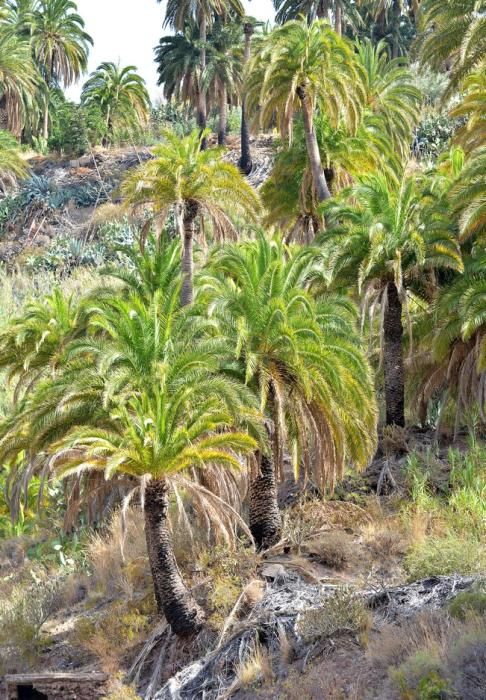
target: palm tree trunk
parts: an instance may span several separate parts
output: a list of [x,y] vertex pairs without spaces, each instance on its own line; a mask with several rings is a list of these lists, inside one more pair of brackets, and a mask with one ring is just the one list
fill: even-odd
[[331,197],[322,164],[316,135],[313,124],[312,107],[304,87],[300,86],[296,91],[301,101],[303,114],[305,137],[308,157],[310,162],[314,186],[316,191],[318,202],[323,202]]
[[341,0],[335,0],[335,30],[338,35],[342,37],[342,9]]
[[402,304],[395,282],[389,282],[386,290],[384,316],[384,371],[386,418],[386,425],[405,426],[404,402],[404,376],[403,343]]
[[220,90],[220,115],[218,137],[218,145],[223,147],[226,143],[228,116],[227,91],[226,85],[222,83]]
[[192,637],[201,630],[204,619],[204,613],[184,583],[174,555],[171,535],[168,523],[169,500],[167,483],[163,480],[153,480],[147,485],[145,493],[145,529],[148,554],[154,586],[156,600],[159,613],[165,616],[173,632],[180,637]]
[[183,222],[183,252],[182,269],[183,281],[181,291],[181,306],[192,304],[193,298],[193,269],[194,265],[193,260],[194,223],[198,213],[198,206],[196,202],[190,201],[185,203]]
[[[207,30],[207,18],[204,11],[200,11],[199,26],[200,31],[199,36],[201,45],[200,62],[200,70],[201,74],[200,79],[200,87],[198,95],[198,113],[197,117],[198,125],[203,132],[207,126],[207,100],[206,91],[203,84],[203,79],[206,67],[206,52]],[[207,147],[207,140],[205,137],[201,142],[201,150],[205,150]]]
[[[246,97],[244,93],[242,98],[241,119],[241,150],[239,166],[244,175],[249,175],[253,166],[251,154],[249,122],[247,118]],[[245,41],[244,58],[244,66],[247,66],[251,56],[251,39],[254,32],[253,24],[247,23],[244,26]]]
[[49,136],[49,104],[47,100],[44,110],[43,121],[43,137],[46,141],[47,140]]
[[[258,550],[264,550],[274,545],[280,540],[282,529],[282,523],[278,500],[275,466],[272,456],[268,456],[258,451],[256,457],[259,468],[259,474],[250,482],[249,501],[249,526]],[[269,443],[273,444],[271,438]]]

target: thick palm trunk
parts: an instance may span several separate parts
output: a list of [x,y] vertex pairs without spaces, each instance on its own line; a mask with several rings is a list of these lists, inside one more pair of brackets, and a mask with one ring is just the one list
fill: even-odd
[[182,269],[183,281],[181,291],[181,305],[184,306],[191,304],[193,300],[193,251],[194,229],[195,222],[198,212],[198,205],[194,202],[186,202],[183,217],[183,252]]
[[152,480],[148,485],[145,492],[145,529],[148,554],[154,585],[156,601],[159,613],[165,616],[173,632],[181,637],[190,637],[198,633],[203,625],[204,617],[203,612],[184,583],[173,552],[172,540],[168,522],[169,501],[167,483],[162,480]]
[[[207,128],[207,100],[206,91],[203,84],[203,78],[206,67],[206,52],[207,30],[207,19],[205,13],[202,11],[200,15],[199,22],[200,33],[199,36],[201,45],[200,62],[200,70],[201,74],[200,79],[200,87],[198,95],[198,108],[197,121],[202,133]],[[201,143],[201,150],[205,150],[207,147],[207,140],[205,137]]]
[[304,126],[306,145],[308,157],[310,162],[313,180],[314,185],[318,202],[323,202],[331,197],[321,160],[317,139],[313,124],[312,106],[304,88],[306,87],[300,86],[297,90],[302,106]]
[[218,136],[218,145],[223,147],[226,143],[228,116],[227,91],[226,85],[222,85],[220,91],[220,114]]
[[249,526],[257,547],[260,550],[267,549],[277,543],[281,537],[282,523],[278,502],[275,470],[272,458],[258,452],[257,458],[260,467],[258,476],[251,481],[249,499]]
[[402,303],[400,299],[398,290],[394,282],[389,282],[387,286],[385,303],[384,318],[384,372],[386,415],[386,424],[405,427],[404,402],[404,377],[403,344]]
[[336,0],[335,5],[335,29],[336,33],[340,36],[342,35],[342,6],[340,0]]
[[[239,166],[244,175],[249,175],[253,166],[251,154],[250,139],[250,134],[246,103],[246,98],[244,93],[242,99],[241,122],[241,152]],[[244,29],[245,38],[244,61],[245,68],[247,66],[251,56],[251,40],[254,30],[252,24],[245,24]]]

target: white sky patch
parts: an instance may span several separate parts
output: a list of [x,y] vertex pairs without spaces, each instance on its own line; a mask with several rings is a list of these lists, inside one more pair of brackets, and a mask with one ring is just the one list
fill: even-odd
[[[156,101],[162,94],[161,88],[157,86],[157,76],[153,50],[162,35],[170,32],[162,27],[165,10],[165,1],[159,4],[154,0],[77,0],[79,14],[83,17],[88,32],[94,40],[94,46],[90,51],[88,72],[92,72],[101,62],[108,61],[119,62],[122,66],[134,64],[146,82],[152,100]],[[243,0],[248,14],[263,20],[273,20],[275,14],[272,0]],[[84,77],[80,82],[67,90],[68,99],[78,100]]]

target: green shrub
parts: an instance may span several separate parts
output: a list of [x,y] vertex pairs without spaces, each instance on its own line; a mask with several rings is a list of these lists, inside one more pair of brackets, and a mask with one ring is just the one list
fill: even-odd
[[481,541],[474,539],[467,539],[453,534],[449,534],[444,537],[430,537],[413,545],[406,555],[404,563],[406,570],[411,581],[432,576],[457,573],[464,574],[476,574],[486,570],[486,549]]
[[474,590],[472,591],[466,591],[459,594],[448,604],[449,612],[452,617],[462,620],[466,619],[467,616],[471,614],[486,615],[486,591],[482,590]]
[[363,601],[358,595],[348,588],[338,588],[329,596],[323,595],[319,606],[300,613],[297,619],[296,628],[299,635],[308,643],[342,632],[360,633],[364,634],[368,630],[370,622],[370,614]]
[[417,652],[411,656],[397,668],[390,670],[390,676],[401,692],[402,696],[410,700],[443,700],[449,688],[449,683],[442,675],[442,665],[440,659],[428,650]]

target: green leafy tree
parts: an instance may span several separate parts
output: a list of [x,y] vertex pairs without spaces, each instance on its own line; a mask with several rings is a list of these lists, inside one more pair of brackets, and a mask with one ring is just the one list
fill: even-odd
[[413,177],[404,175],[399,181],[390,181],[380,174],[367,176],[343,193],[341,199],[326,205],[328,218],[331,228],[321,237],[327,259],[330,277],[345,283],[351,281],[357,282],[360,293],[364,295],[364,307],[382,305],[382,331],[386,417],[386,425],[405,426],[404,366],[403,357],[403,305],[407,303],[407,293],[417,276],[427,269],[446,268],[462,271],[461,254],[453,231],[442,217],[426,219],[421,217],[421,210],[425,204],[425,200]]
[[352,134],[359,125],[364,101],[364,76],[350,44],[339,36],[323,21],[315,21],[309,26],[305,20],[288,22],[284,25],[273,30],[261,43],[259,52],[252,60],[248,71],[247,88],[247,98],[249,109],[258,115],[258,121],[263,126],[268,126],[276,119],[282,136],[291,139],[294,114],[297,110],[302,112],[307,152],[318,202],[331,198],[331,193],[322,165],[314,124],[314,113],[317,106],[335,127],[342,121]]
[[[39,66],[49,92],[54,83],[67,87],[76,81],[86,69],[89,49],[93,42],[92,38],[84,31],[84,21],[78,13],[76,3],[71,0],[39,0],[35,7],[32,18],[31,45],[34,58]],[[46,140],[49,134],[49,100],[47,95],[45,100],[44,113],[43,135]]]
[[181,292],[182,305],[191,304],[193,297],[193,247],[195,232],[195,220],[199,217],[212,223],[213,235],[218,239],[230,236],[236,237],[236,230],[229,217],[230,212],[254,220],[259,210],[259,199],[257,194],[245,180],[237,168],[222,160],[223,152],[219,149],[201,150],[201,139],[207,136],[206,131],[201,135],[196,131],[182,139],[172,132],[165,132],[165,141],[154,149],[155,158],[142,165],[131,173],[122,185],[122,192],[127,205],[136,208],[151,207],[155,218],[160,225],[165,222],[170,211],[175,208],[177,229],[183,244],[183,284]]
[[130,127],[146,123],[149,115],[150,99],[143,79],[136,71],[136,66],[121,67],[111,62],[106,62],[99,65],[97,69],[93,72],[83,86],[81,97],[82,104],[87,107],[97,105],[104,116],[108,138],[113,139],[115,129],[119,126]]
[[223,246],[212,255],[208,273],[201,279],[202,294],[218,324],[220,331],[234,349],[234,363],[229,370],[238,373],[257,395],[261,406],[267,415],[272,455],[257,453],[256,474],[252,480],[250,495],[250,528],[259,548],[267,548],[279,540],[281,523],[276,494],[276,476],[283,476],[283,457],[285,449],[291,454],[296,472],[301,468],[324,490],[333,488],[336,479],[342,476],[345,464],[353,463],[358,467],[365,466],[375,450],[376,418],[373,386],[370,370],[354,331],[355,312],[352,303],[331,294],[316,302],[306,288],[311,277],[316,250],[290,248],[266,238],[261,234],[257,241]]

